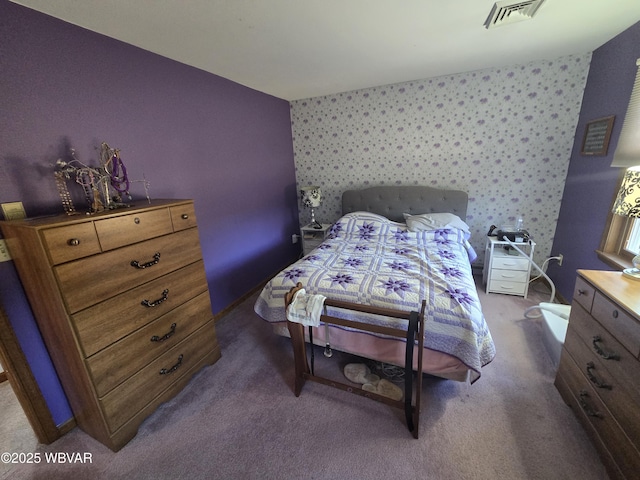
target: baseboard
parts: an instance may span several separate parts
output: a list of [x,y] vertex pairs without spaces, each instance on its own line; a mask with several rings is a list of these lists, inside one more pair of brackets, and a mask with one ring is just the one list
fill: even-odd
[[233,310],[256,292],[264,287],[264,283],[263,283],[255,287],[245,294],[240,297],[216,314],[214,316],[214,322],[217,322],[222,319],[222,318]]
[[77,426],[77,421],[76,423],[75,417],[71,417],[71,418],[59,425],[57,425],[57,427],[60,437],[68,433],[72,430]]
[[[553,303],[558,303],[568,305],[572,302],[568,302],[556,289],[555,295],[555,299],[557,301]],[[541,277],[537,278],[530,283],[530,287],[534,285],[539,283],[544,284],[549,289],[549,285],[548,281]]]
[[290,264],[285,265],[273,274],[233,302],[214,315],[214,322],[218,322],[222,318],[242,303],[248,298],[260,290],[276,275]]

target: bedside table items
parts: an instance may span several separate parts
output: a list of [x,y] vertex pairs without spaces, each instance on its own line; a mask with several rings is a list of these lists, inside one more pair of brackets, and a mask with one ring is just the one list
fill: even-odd
[[[506,239],[512,242],[522,243],[523,242],[527,242],[530,238],[529,232],[522,228],[522,217],[519,217],[517,221],[516,227],[510,226],[504,226],[497,230],[495,225],[491,225],[490,229],[487,236],[496,236],[498,240],[502,241]],[[492,233],[495,231],[497,233]]]
[[306,186],[301,188],[301,196],[302,204],[306,207],[311,208],[311,221],[309,225],[312,228],[321,229],[323,228],[321,224],[315,220],[314,209],[321,205],[322,197],[322,193],[320,187],[316,186]]

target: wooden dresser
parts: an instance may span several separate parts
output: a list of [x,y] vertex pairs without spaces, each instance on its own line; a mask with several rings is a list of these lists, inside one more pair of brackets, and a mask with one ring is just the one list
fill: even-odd
[[595,445],[612,479],[640,479],[640,282],[623,276],[620,272],[612,272],[579,270],[574,292],[568,329],[555,384],[565,401],[573,410]]
[[90,435],[113,450],[118,450],[135,435],[140,425],[158,406],[178,393],[202,366],[214,363],[220,356],[201,251],[193,202],[189,200],[158,200],[89,216],[60,216],[0,222],[1,227],[41,332],[79,426]]

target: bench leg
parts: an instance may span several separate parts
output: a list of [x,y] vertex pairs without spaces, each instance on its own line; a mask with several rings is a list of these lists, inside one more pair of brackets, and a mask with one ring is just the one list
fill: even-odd
[[304,326],[301,324],[288,321],[288,328],[291,338],[293,347],[295,371],[294,392],[298,397],[305,382],[304,374],[309,374],[310,371],[307,359],[305,338],[304,335]]

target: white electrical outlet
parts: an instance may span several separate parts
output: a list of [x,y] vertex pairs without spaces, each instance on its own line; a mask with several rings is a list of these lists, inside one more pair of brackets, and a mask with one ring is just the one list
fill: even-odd
[[10,261],[11,260],[11,256],[7,247],[6,243],[4,239],[0,239],[0,262]]

